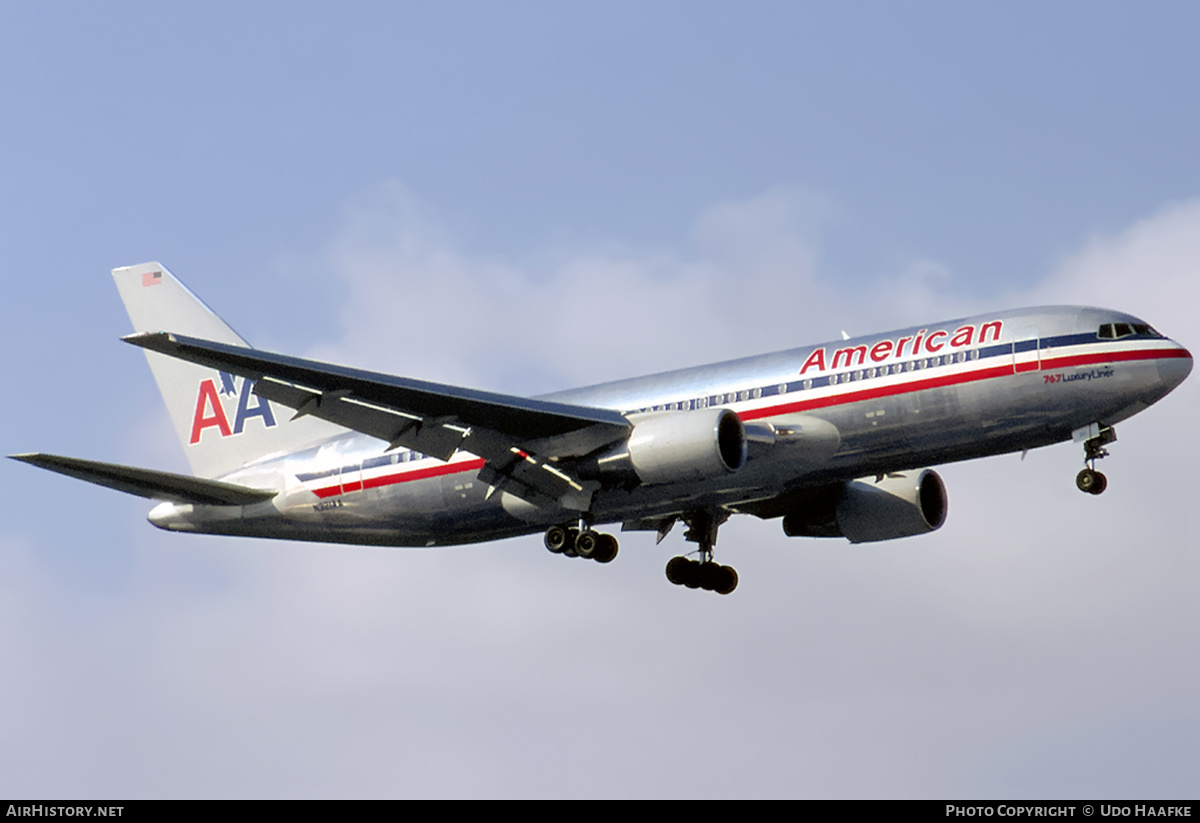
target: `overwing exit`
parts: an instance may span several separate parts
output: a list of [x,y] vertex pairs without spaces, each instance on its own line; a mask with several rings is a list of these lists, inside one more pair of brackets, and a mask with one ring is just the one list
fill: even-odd
[[41,453],[11,455],[17,460],[161,502],[148,517],[155,526],[172,531],[391,546],[444,546],[542,532],[550,552],[608,563],[618,554],[618,540],[598,527],[654,531],[660,542],[681,522],[696,557],[674,556],[665,569],[671,583],[728,594],[737,587],[737,573],[713,559],[719,526],[735,513],[780,520],[788,536],[843,537],[857,543],[914,536],[941,528],[949,509],[944,484],[931,465],[1035,448],[1071,439],[1083,445],[1084,464],[1075,481],[1083,492],[1100,494],[1108,481],[1095,465],[1116,438],[1114,425],[1164,397],[1191,373],[1191,353],[1138,318],[1101,308],[1056,306],[995,313],[583,388],[538,398],[523,398],[394,376],[255,350],[158,262],[112,271],[136,333],[123,339],[144,350],[194,474],[190,476]]

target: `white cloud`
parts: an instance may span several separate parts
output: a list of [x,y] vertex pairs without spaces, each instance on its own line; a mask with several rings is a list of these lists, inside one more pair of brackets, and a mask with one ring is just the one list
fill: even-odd
[[741,203],[716,206],[698,218],[690,249],[627,251],[597,249],[547,255],[527,264],[473,258],[457,251],[442,230],[427,226],[413,197],[395,186],[383,188],[367,209],[354,209],[332,255],[332,265],[346,290],[346,338],[325,352],[410,375],[516,391],[523,382],[549,389],[640,374],[783,347],[821,337],[835,293],[816,278],[816,252],[804,236],[806,215],[791,196],[776,191]]
[[1200,318],[1195,310],[1200,299],[1200,197],[1167,205],[1154,214],[1115,234],[1095,236],[1079,251],[1069,256],[1032,294],[1038,299],[1118,308],[1143,318],[1170,336],[1192,346],[1200,345]]

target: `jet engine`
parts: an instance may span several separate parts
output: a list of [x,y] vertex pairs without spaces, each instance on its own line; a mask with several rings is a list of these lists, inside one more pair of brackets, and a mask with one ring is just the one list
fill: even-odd
[[925,469],[886,475],[882,478],[866,477],[817,490],[783,518],[783,530],[788,536],[845,537],[853,543],[880,541],[928,533],[941,527],[947,515],[948,503],[945,487],[939,475],[934,470]]
[[584,472],[584,476],[623,477],[636,483],[653,484],[707,479],[738,470],[746,463],[747,439],[745,430],[737,414],[727,408],[681,412],[669,412],[647,417],[636,423],[627,441],[597,458]]

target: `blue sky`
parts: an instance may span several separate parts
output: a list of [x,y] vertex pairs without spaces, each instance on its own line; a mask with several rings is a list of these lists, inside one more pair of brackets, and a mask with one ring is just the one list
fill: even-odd
[[[108,269],[160,259],[255,345],[431,379],[527,394],[992,309],[1047,302],[1095,303],[1133,312],[1195,349],[1200,238],[1200,121],[1194,101],[1200,14],[1193,4],[640,3],[272,4],[10,4],[0,11],[1,244],[6,256],[3,376],[10,387],[5,452],[38,450],[179,470],[185,466],[141,354],[116,340],[129,329]],[[619,560],[604,569],[548,556],[537,537],[431,553],[169,536],[145,524],[146,504],[6,461],[0,470],[10,509],[0,532],[0,794],[12,796],[1193,796],[1200,767],[1195,532],[1190,520],[1195,380],[1119,430],[1104,498],[1084,498],[1071,483],[1081,457],[1071,445],[946,468],[951,519],[939,534],[873,547],[784,539],[775,523],[738,521],[723,528],[719,554],[743,574],[736,596],[708,598],[667,585],[661,567],[682,543],[627,536]]]

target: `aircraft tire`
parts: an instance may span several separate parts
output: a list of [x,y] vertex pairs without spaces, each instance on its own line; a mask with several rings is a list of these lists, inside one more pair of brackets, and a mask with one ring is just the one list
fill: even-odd
[[736,588],[739,580],[736,570],[729,566],[717,566],[715,571],[713,591],[723,595],[731,594]]
[[684,585],[689,571],[690,562],[686,557],[680,556],[675,556],[666,565],[666,575],[669,581],[675,585]]
[[572,541],[568,530],[561,526],[552,526],[545,532],[544,541],[546,548],[551,552],[556,554],[563,553],[568,547]]
[[605,564],[610,562],[617,556],[619,549],[619,544],[617,539],[612,534],[602,533],[598,535],[599,538],[597,547],[593,553],[592,559],[599,563]]
[[1103,492],[1107,485],[1106,477],[1101,473],[1089,468],[1085,468],[1079,472],[1076,478],[1077,488],[1086,493],[1093,494],[1099,494]]
[[599,548],[601,543],[601,535],[593,530],[588,529],[579,533],[575,540],[574,547],[576,554],[581,557],[591,559]]

